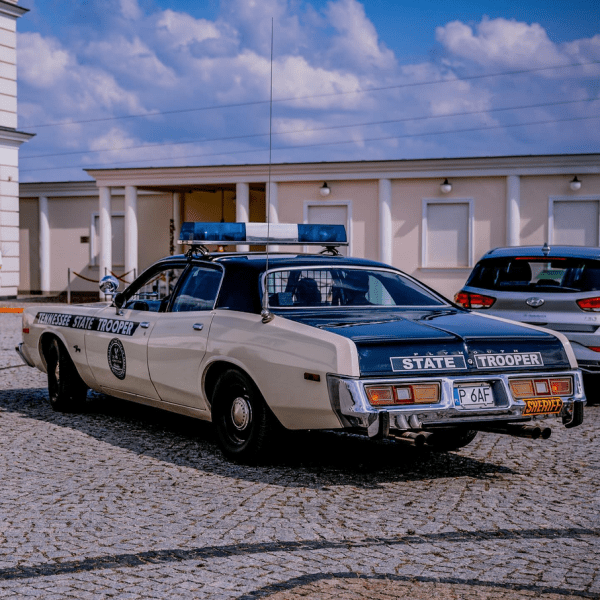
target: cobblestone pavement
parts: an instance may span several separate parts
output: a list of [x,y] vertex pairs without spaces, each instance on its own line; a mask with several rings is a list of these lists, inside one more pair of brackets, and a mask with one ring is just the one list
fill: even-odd
[[46,403],[45,375],[27,367],[6,368],[20,363],[13,349],[20,335],[20,315],[1,314],[0,327],[0,598],[124,598],[291,599],[443,598],[478,599],[536,598],[553,599],[600,598],[600,407],[587,407],[585,425],[569,430],[557,425],[550,440],[540,442],[481,433],[469,447],[449,454],[416,453],[389,443],[373,443],[354,437],[320,433],[289,436],[288,444],[268,466],[248,467],[227,463],[216,449],[210,425],[91,393],[84,413],[55,414]]

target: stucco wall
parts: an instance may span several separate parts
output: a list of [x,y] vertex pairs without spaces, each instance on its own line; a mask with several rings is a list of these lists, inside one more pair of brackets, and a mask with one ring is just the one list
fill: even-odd
[[[48,199],[48,218],[50,230],[50,271],[51,293],[66,291],[69,267],[71,271],[71,291],[86,291],[93,292],[98,291],[99,267],[90,264],[91,227],[92,215],[100,210],[98,198],[93,196],[74,196]],[[172,201],[170,193],[151,196],[138,196],[138,254],[139,258],[138,273],[169,253],[170,231],[170,221],[172,214]],[[20,274],[21,280],[20,293],[37,292],[41,289],[38,251],[39,245],[39,204],[37,198],[22,198],[20,202],[21,217],[20,228],[21,261]],[[111,201],[111,213],[120,213],[124,212],[124,196],[114,194]],[[124,265],[113,264],[113,272],[121,276],[124,271]],[[90,282],[78,277],[75,273],[94,281]],[[132,280],[131,274],[126,276],[127,282]],[[85,237],[90,241],[81,241]]]

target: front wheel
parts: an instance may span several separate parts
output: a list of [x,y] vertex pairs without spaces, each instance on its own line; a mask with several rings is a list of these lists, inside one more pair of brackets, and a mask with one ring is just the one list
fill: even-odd
[[473,441],[477,434],[477,430],[471,430],[456,428],[447,428],[433,431],[433,435],[431,441],[428,441],[428,445],[432,446],[435,450],[444,451],[448,451],[457,450],[467,445]]
[[45,352],[47,366],[49,399],[51,407],[56,411],[67,412],[74,411],[81,408],[87,395],[87,387],[80,376],[64,345],[58,339],[53,338],[48,345]]
[[212,418],[216,431],[218,443],[225,457],[242,462],[254,462],[263,457],[270,441],[276,425],[275,419],[253,382],[244,374],[234,369],[229,369],[220,376],[215,387],[212,399]]

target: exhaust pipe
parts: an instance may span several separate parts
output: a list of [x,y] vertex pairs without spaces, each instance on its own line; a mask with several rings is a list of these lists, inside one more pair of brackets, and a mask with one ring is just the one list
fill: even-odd
[[419,431],[421,432],[414,432],[408,431],[401,434],[393,434],[389,436],[392,437],[396,440],[409,445],[417,448],[421,448],[428,443],[428,439],[433,435],[431,432]]
[[506,434],[517,437],[536,439],[547,439],[551,436],[552,432],[551,428],[547,427],[541,427],[538,425],[533,425],[529,424],[525,425],[515,424],[507,424],[504,426],[489,426],[479,429],[483,431],[502,434]]

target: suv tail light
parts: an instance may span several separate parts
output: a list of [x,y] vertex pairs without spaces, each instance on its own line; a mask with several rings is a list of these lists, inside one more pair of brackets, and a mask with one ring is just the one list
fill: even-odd
[[491,307],[495,303],[496,299],[489,296],[462,291],[460,291],[455,295],[454,300],[455,303],[469,309],[486,309]]
[[582,310],[590,312],[600,312],[600,297],[595,297],[591,298],[588,298],[577,300],[577,304]]

